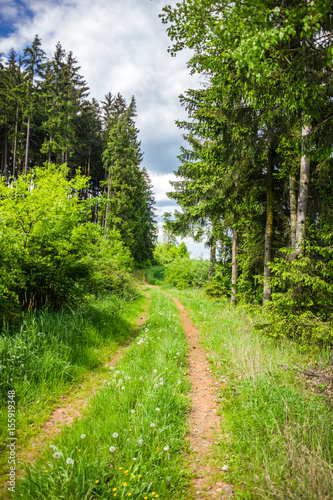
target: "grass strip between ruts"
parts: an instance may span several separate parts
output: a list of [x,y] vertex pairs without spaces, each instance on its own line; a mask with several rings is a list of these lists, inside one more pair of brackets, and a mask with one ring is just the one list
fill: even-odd
[[18,482],[15,498],[34,499],[115,499],[134,498],[187,499],[186,492],[188,480],[181,456],[186,430],[186,414],[188,407],[187,393],[189,389],[189,383],[186,377],[187,345],[180,323],[176,306],[158,290],[152,290],[151,316],[119,364],[111,369],[105,386],[93,399],[85,417],[64,430],[38,462],[27,467],[24,479]]

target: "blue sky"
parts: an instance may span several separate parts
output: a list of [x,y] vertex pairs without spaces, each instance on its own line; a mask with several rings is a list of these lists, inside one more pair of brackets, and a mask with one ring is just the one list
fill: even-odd
[[[42,47],[50,57],[58,40],[66,51],[72,51],[81,67],[81,72],[90,87],[90,96],[102,101],[108,91],[114,94],[119,92],[129,100],[133,94],[137,101],[137,125],[140,130],[140,138],[144,155],[143,165],[147,168],[154,186],[158,220],[165,211],[172,212],[176,206],[166,197],[166,192],[172,190],[168,182],[176,177],[172,174],[178,167],[179,146],[183,143],[181,132],[174,123],[176,119],[183,119],[187,116],[179,103],[178,96],[188,88],[199,87],[198,77],[190,77],[186,64],[190,53],[182,53],[173,58],[168,54],[167,49],[170,42],[166,34],[166,27],[161,22],[158,16],[164,5],[176,1],[151,0],[0,0],[0,52],[6,54],[12,46],[18,52],[31,43],[36,33],[42,40]],[[187,239],[185,241],[194,256],[208,256],[208,249]]]

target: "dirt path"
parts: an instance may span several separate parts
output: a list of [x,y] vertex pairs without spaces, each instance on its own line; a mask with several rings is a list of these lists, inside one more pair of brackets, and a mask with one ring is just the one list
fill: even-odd
[[[221,438],[221,417],[217,415],[218,408],[217,399],[220,384],[210,372],[210,366],[200,342],[200,334],[191,321],[187,312],[178,299],[169,295],[180,311],[181,322],[189,347],[189,377],[192,385],[191,396],[191,412],[188,419],[189,429],[189,443],[194,455],[189,455],[190,466],[193,473],[193,490],[196,497],[200,499],[213,499],[217,500],[228,499],[233,496],[233,486],[224,481],[224,473],[229,467],[225,464],[220,462],[217,456],[216,448]],[[143,284],[150,288],[156,288],[146,282],[145,274],[143,274]]]

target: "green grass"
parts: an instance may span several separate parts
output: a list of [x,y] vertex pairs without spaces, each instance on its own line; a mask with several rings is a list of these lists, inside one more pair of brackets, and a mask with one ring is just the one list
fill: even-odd
[[314,394],[306,385],[304,379],[291,368],[293,361],[305,367],[312,361],[299,351],[294,343],[285,341],[277,343],[254,330],[249,317],[242,308],[231,308],[228,302],[221,300],[208,300],[201,291],[182,291],[172,290],[172,294],[178,297],[189,310],[193,321],[201,330],[204,344],[207,349],[216,375],[227,383],[220,396],[223,414],[222,430],[225,437],[220,446],[221,463],[227,463],[230,468],[226,475],[226,480],[235,485],[235,499],[284,499],[320,500],[333,498],[333,429],[332,410],[321,395]]
[[[99,299],[94,299],[75,311],[64,311],[59,313],[45,312],[26,317],[16,332],[5,330],[0,338],[1,392],[0,431],[1,443],[7,438],[7,391],[14,388],[17,411],[16,416],[16,428],[20,446],[25,446],[30,437],[37,433],[39,427],[49,416],[55,404],[59,404],[59,396],[74,388],[92,371],[100,370],[105,361],[131,336],[131,330],[142,311],[146,300],[142,295],[128,302],[112,294]],[[6,459],[3,446],[0,463],[5,463]]]
[[147,283],[154,285],[159,285],[163,282],[166,269],[166,265],[157,265],[159,266],[154,266],[145,270]]
[[186,415],[188,407],[187,392],[190,386],[185,374],[187,359],[187,345],[181,328],[176,306],[158,290],[152,290],[151,317],[117,366],[111,369],[105,386],[93,399],[83,419],[75,422],[70,430],[66,428],[51,444],[53,448],[49,448],[36,464],[27,468],[24,479],[18,483],[15,498],[34,499],[111,499],[117,492],[117,499],[132,498],[138,499],[151,498],[188,500],[186,489],[188,485],[187,473],[183,468],[182,454],[186,429]]

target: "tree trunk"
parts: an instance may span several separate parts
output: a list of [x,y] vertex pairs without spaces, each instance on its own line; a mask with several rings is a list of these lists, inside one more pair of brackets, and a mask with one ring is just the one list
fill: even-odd
[[29,113],[27,126],[26,145],[25,157],[24,172],[25,176],[27,175],[28,161],[29,148],[30,130],[30,115]]
[[301,159],[300,176],[299,191],[297,209],[296,243],[295,246],[295,258],[300,255],[304,242],[304,235],[306,222],[308,203],[309,190],[310,172],[310,158],[308,152],[308,146],[307,142],[308,138],[311,133],[311,126],[307,125],[302,127],[302,137],[303,145],[302,143],[303,150]]
[[17,145],[17,141],[18,123],[18,114],[19,110],[18,103],[16,103],[16,115],[15,122],[14,137],[13,156],[13,161],[12,172],[13,180],[15,177],[15,171],[16,161]]
[[269,139],[269,144],[267,168],[267,182],[266,186],[267,190],[266,215],[265,242],[264,269],[264,279],[263,302],[264,305],[266,301],[271,301],[271,287],[269,282],[270,274],[271,276],[269,265],[272,259],[272,250],[273,228],[273,219],[274,221],[273,212],[274,207],[273,186],[273,156],[272,141],[273,140]]
[[216,238],[214,234],[215,226],[215,222],[212,222],[212,231],[210,239],[210,260],[209,277],[209,281],[214,276],[215,272],[214,266],[216,261]]
[[236,212],[234,216],[233,238],[232,241],[232,276],[231,299],[231,304],[235,305],[237,302],[237,290],[238,270],[238,264],[237,260],[238,250],[238,230],[237,226],[238,220],[238,215]]
[[290,204],[290,213],[291,235],[291,247],[294,251],[295,250],[296,242],[296,238],[297,216],[297,185],[295,176],[290,176],[289,181]]
[[50,136],[49,142],[50,142],[48,157],[48,167],[50,167],[51,159],[51,152],[52,148],[53,136],[51,133]]
[[110,167],[108,170],[108,178],[107,191],[107,195],[106,210],[105,215],[104,228],[106,231],[107,227],[107,218],[109,210],[109,206],[110,192]]

